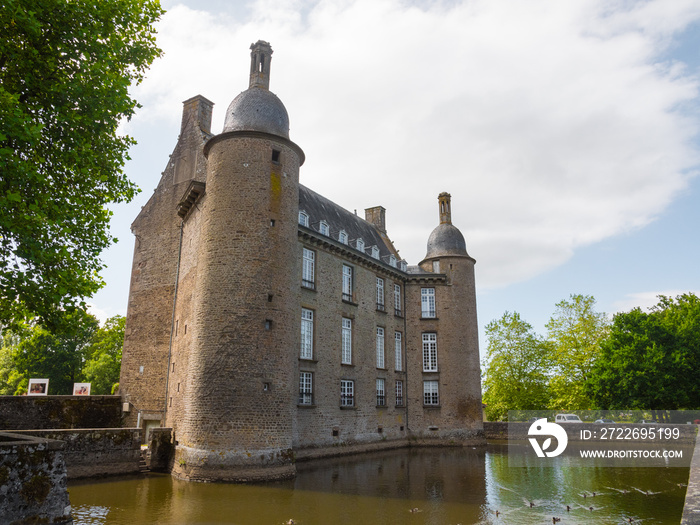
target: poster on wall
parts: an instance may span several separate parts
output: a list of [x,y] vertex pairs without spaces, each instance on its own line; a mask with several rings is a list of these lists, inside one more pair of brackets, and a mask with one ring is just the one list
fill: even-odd
[[47,395],[48,391],[48,387],[49,379],[35,379],[33,378],[29,380],[28,389],[28,395]]
[[73,391],[73,395],[90,395],[91,383],[74,383]]

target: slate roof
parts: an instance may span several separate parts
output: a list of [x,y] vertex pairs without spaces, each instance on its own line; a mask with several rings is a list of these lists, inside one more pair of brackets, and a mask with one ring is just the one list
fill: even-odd
[[364,240],[365,246],[364,253],[371,256],[371,246],[376,245],[379,249],[382,262],[388,263],[390,254],[397,258],[397,267],[400,259],[396,250],[390,240],[383,238],[379,231],[369,222],[304,186],[299,185],[299,210],[305,212],[309,217],[309,228],[318,233],[320,229],[320,221],[325,220],[329,225],[331,239],[338,241],[339,233],[343,229],[348,235],[348,245],[356,249],[356,241],[359,237]]

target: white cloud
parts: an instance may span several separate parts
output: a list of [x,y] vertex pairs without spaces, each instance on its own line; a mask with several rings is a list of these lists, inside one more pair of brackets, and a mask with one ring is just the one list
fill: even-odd
[[646,312],[651,308],[659,303],[659,296],[664,296],[674,298],[680,295],[690,293],[700,296],[700,290],[666,290],[664,291],[652,291],[627,294],[624,298],[612,303],[613,308],[617,312],[628,312],[637,307]]
[[216,102],[213,130],[219,132],[227,104],[247,86],[248,46],[259,38],[270,41],[274,49],[271,88],[284,102],[290,114],[291,136],[307,153],[302,182],[351,210],[380,205],[386,206],[389,233],[411,265],[422,259],[428,235],[437,222],[437,193],[448,190],[453,196],[453,220],[466,236],[469,251],[479,262],[480,288],[498,287],[527,279],[565,262],[577,248],[646,225],[660,214],[694,174],[699,158],[691,143],[698,124],[678,109],[698,97],[698,79],[689,76],[679,63],[659,63],[661,54],[681,30],[700,18],[700,8],[695,1],[625,1],[481,0],[458,2],[409,2],[398,0],[358,0],[286,1],[260,0],[249,3],[247,12],[211,13],[175,4],[164,17],[159,28],[159,42],[165,52],[135,94],[144,107],[136,119],[179,124],[182,101],[199,93]]

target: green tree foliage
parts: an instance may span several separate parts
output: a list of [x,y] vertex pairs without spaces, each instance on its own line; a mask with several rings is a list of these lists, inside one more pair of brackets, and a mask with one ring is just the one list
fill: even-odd
[[56,395],[72,395],[73,382],[81,382],[83,365],[89,353],[90,346],[99,324],[96,318],[79,309],[73,312],[66,313],[59,322],[60,330],[49,331],[41,326],[33,326],[27,330],[13,352],[12,360],[15,369],[22,377],[18,394],[26,390],[28,378],[48,378],[50,393]]
[[547,343],[533,331],[532,326],[520,318],[520,314],[506,312],[501,319],[490,322],[485,329],[488,342],[483,385],[485,390],[483,400],[486,405],[486,415],[489,420],[505,420],[509,410],[536,410],[546,408],[549,401],[547,368],[549,351]]
[[586,382],[590,376],[592,368],[599,353],[601,341],[605,339],[609,331],[609,322],[606,314],[595,311],[595,297],[577,294],[570,296],[570,301],[565,300],[557,303],[555,312],[546,326],[548,333],[547,337],[552,349],[552,378],[550,382],[550,389],[552,397],[550,408],[558,410],[592,409],[593,403],[586,391]]
[[91,382],[91,393],[95,395],[111,395],[115,386],[119,381],[125,322],[124,316],[116,316],[107,320],[104,325],[95,332],[88,350],[88,358],[83,368],[83,377],[85,382]]
[[108,232],[110,213],[106,204],[131,200],[137,189],[122,172],[132,138],[118,135],[119,122],[131,116],[138,104],[129,95],[129,86],[141,81],[148,66],[159,54],[152,24],[163,14],[158,0],[5,0],[0,11],[0,207],[0,323],[12,329],[35,314],[46,327],[62,318],[61,312],[73,309],[103,285],[98,273],[103,266],[98,254],[113,241]]
[[615,314],[610,336],[603,344],[600,354],[587,385],[588,391],[597,406],[604,409],[644,409],[661,410],[684,409],[700,409],[700,315],[700,299],[692,294],[684,294],[674,298],[659,296],[659,303],[647,314],[637,307],[630,312]]

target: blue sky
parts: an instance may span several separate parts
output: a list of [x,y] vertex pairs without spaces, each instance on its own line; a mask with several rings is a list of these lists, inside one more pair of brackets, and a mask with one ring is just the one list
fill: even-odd
[[259,39],[270,41],[274,50],[270,89],[284,101],[290,116],[290,137],[305,150],[307,160],[301,171],[301,182],[352,211],[379,205],[386,207],[388,233],[410,265],[424,257],[427,237],[438,222],[437,195],[444,190],[452,194],[454,223],[464,233],[469,253],[476,258],[479,328],[508,311],[517,311],[541,333],[557,302],[576,292],[595,296],[599,311],[611,313],[653,305],[658,294],[700,293],[698,270],[700,210],[699,156],[700,5],[696,0],[630,1],[485,0],[445,1],[357,0],[252,0],[248,2],[163,1],[167,13],[159,24],[158,40],[165,53],[133,93],[143,107],[121,130],[138,140],[125,170],[143,190],[132,204],[115,206],[112,231],[121,241],[104,254],[106,287],[90,301],[99,318],[126,313],[133,242],[128,226],[154,190],[178,136],[183,101],[200,93],[214,102],[213,132],[220,133],[227,104],[248,85],[249,45]]

